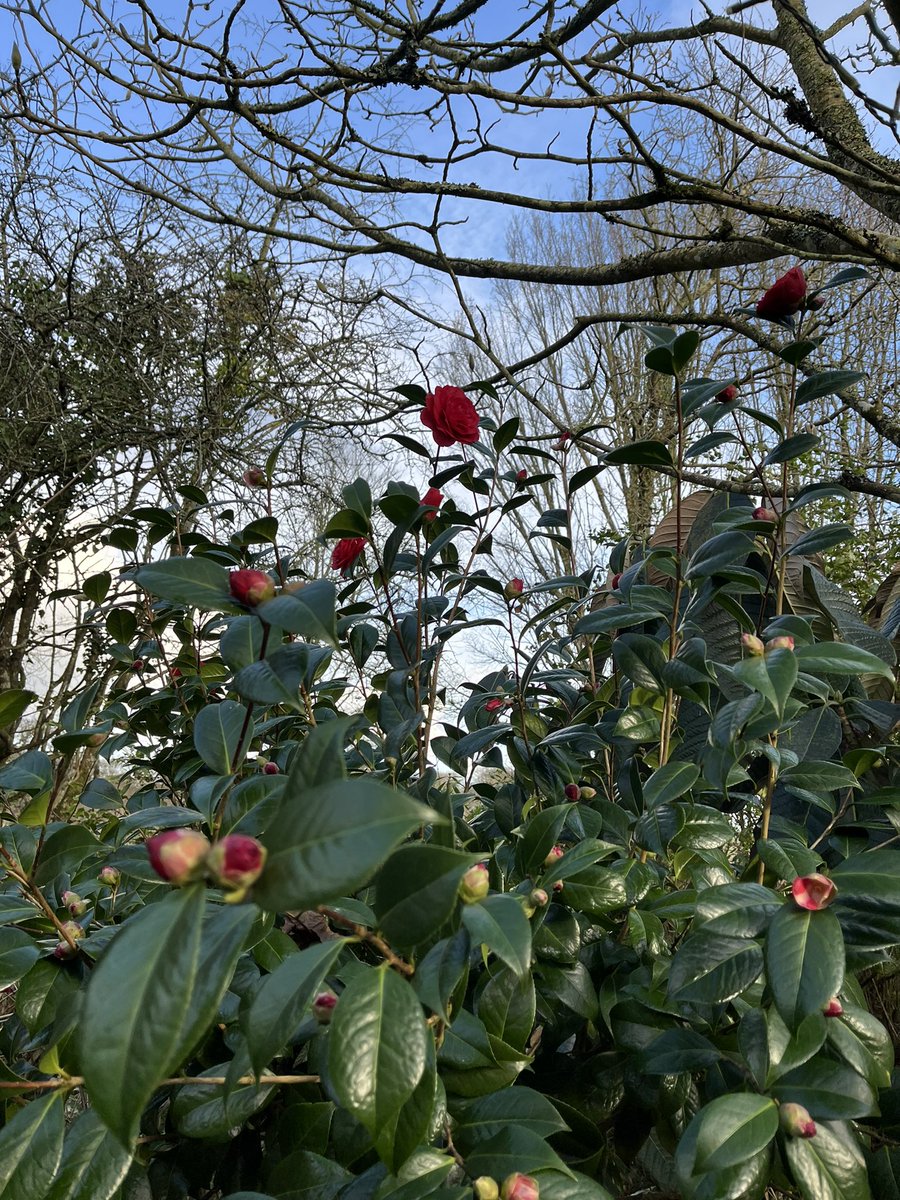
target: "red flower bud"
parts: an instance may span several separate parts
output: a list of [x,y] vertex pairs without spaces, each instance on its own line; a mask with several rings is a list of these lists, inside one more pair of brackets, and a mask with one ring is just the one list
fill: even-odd
[[734,384],[729,384],[715,395],[715,400],[722,403],[730,403],[738,396],[738,389]]
[[807,283],[801,267],[794,267],[777,280],[764,294],[755,307],[757,316],[772,320],[782,319],[797,313],[801,307],[807,292]]
[[145,664],[142,659],[138,658],[133,661],[131,665],[131,670],[137,673],[143,672]]
[[778,519],[777,513],[763,506],[755,508],[752,515],[754,520],[776,523]]
[[616,590],[619,588],[622,577],[623,572],[618,572],[613,575],[611,581],[610,586],[612,590]]
[[352,567],[365,549],[366,539],[362,537],[340,539],[334,547],[331,558],[331,569],[345,571]]
[[835,996],[828,1001],[823,1011],[823,1015],[830,1018],[835,1017],[840,1017],[843,1013],[843,1008],[839,1000]]
[[554,845],[546,856],[542,866],[548,868],[554,865],[565,853],[564,848],[560,845]]
[[312,1005],[312,1013],[315,1019],[319,1024],[326,1025],[330,1023],[332,1018],[333,1012],[338,1002],[338,998],[332,991],[319,993],[315,998]]
[[570,431],[565,431],[560,434],[559,440],[553,444],[552,449],[560,451],[567,449],[569,442],[571,441],[572,435]]
[[473,1184],[474,1194],[477,1200],[499,1200],[500,1193],[498,1184],[491,1176],[480,1176],[474,1180]]
[[779,1119],[781,1127],[790,1137],[809,1139],[815,1137],[817,1131],[815,1124],[806,1108],[800,1104],[789,1102],[781,1104],[779,1111]]
[[279,769],[276,763],[269,761],[263,765],[263,773],[269,775],[279,774]]
[[793,650],[795,647],[795,639],[790,635],[784,635],[771,638],[766,645],[766,654],[770,651],[780,649]]
[[209,841],[199,832],[182,828],[164,831],[148,839],[145,843],[152,868],[161,878],[179,887],[200,876],[210,845]]
[[243,473],[242,479],[245,484],[250,487],[257,488],[265,486],[267,482],[267,478],[265,473],[260,467],[251,467]]
[[469,868],[464,874],[461,879],[458,891],[459,896],[463,903],[470,904],[476,903],[487,897],[489,890],[489,875],[487,866],[483,864],[478,864]]
[[552,890],[556,893],[561,892],[564,887],[564,881],[560,880],[554,882]]
[[181,678],[183,674],[180,668],[176,667],[171,667],[169,674],[171,679],[176,680]]
[[241,834],[231,834],[214,844],[208,855],[208,866],[213,877],[226,890],[244,890],[257,880],[262,872],[267,855],[266,849],[255,838]]
[[744,633],[741,637],[741,641],[744,648],[750,656],[754,657],[761,656],[765,653],[765,645],[760,638],[752,634]]
[[[444,500],[444,496],[437,488],[431,487],[426,492],[420,501],[421,505],[431,508],[435,510],[439,509]],[[427,522],[433,522],[437,516],[437,511],[425,513],[422,519]]]
[[532,891],[529,898],[531,905],[536,908],[540,908],[546,906],[549,901],[549,896],[545,889],[537,888]]
[[114,866],[104,866],[100,871],[98,876],[99,882],[105,886],[112,888],[116,888],[120,882],[121,876],[119,871]]
[[505,700],[498,698],[488,699],[485,705],[485,710],[488,712],[494,712],[502,709],[505,705]]
[[818,911],[828,906],[836,895],[837,889],[832,880],[821,874],[815,873],[807,876],[798,877],[793,881],[792,888],[793,899],[801,908],[811,911]]
[[507,1177],[504,1181],[501,1188],[501,1200],[538,1200],[539,1194],[539,1185],[535,1179],[522,1173],[516,1173]]
[[88,910],[88,903],[80,896],[76,892],[70,891],[65,891],[60,898],[62,906],[66,908],[72,917],[80,917]]
[[516,482],[519,484],[526,482],[528,478],[528,472],[526,468],[522,468],[517,471],[516,476]]
[[524,581],[520,578],[512,578],[504,585],[504,596],[509,600],[514,600],[522,595],[524,588]]
[[275,594],[275,587],[274,582],[268,574],[258,570],[244,569],[229,573],[229,586],[232,597],[243,604],[254,606],[273,598]]
[[580,799],[581,791],[579,785],[572,783],[565,785],[564,792],[565,798],[570,801],[576,801]]
[[441,447],[447,447],[455,443],[472,444],[479,440],[479,415],[473,403],[461,389],[453,386],[442,386],[426,396],[425,406],[420,415],[421,422],[431,431],[435,442]]

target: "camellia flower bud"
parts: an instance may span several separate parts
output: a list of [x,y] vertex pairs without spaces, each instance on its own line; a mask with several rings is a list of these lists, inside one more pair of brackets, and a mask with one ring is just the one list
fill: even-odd
[[244,569],[229,573],[229,586],[232,597],[243,604],[255,606],[273,598],[275,594],[275,583],[267,573],[251,569]]
[[765,652],[765,645],[761,639],[755,635],[747,633],[743,633],[741,637],[741,641],[744,648],[751,657],[762,656]]
[[76,921],[67,921],[60,926],[61,931],[65,936],[54,949],[53,954],[54,958],[63,961],[70,960],[76,956],[78,950],[71,945],[71,941],[77,942],[85,937],[85,930]]
[[463,875],[459,884],[458,894],[463,903],[470,904],[476,903],[484,899],[488,894],[490,885],[488,869],[485,864],[476,864],[468,869]]
[[619,588],[622,577],[622,572],[618,572],[613,575],[610,586],[612,590],[616,590]]
[[114,866],[104,866],[100,871],[98,876],[99,882],[105,886],[112,888],[116,888],[119,884],[121,877],[120,873]]
[[279,769],[276,763],[269,761],[263,765],[263,773],[269,775],[279,774]]
[[529,900],[531,905],[535,908],[545,907],[549,901],[549,896],[545,889],[541,888],[535,888],[530,894]]
[[137,673],[141,673],[144,669],[145,664],[142,659],[139,658],[134,660],[131,665],[131,670]]
[[565,854],[564,848],[560,845],[554,845],[546,856],[542,866],[550,868]]
[[564,887],[564,881],[558,879],[553,885],[553,891],[557,893],[562,891]]
[[572,783],[565,785],[564,794],[566,799],[570,801],[577,801],[581,795],[581,790],[579,785]]
[[512,578],[504,585],[504,595],[508,601],[516,599],[522,595],[524,588],[524,581],[520,578]]
[[77,893],[73,891],[64,891],[60,899],[62,906],[65,907],[72,917],[79,917],[84,915],[88,908],[88,903]]
[[818,295],[809,298],[807,302],[807,308],[813,311],[821,310],[825,306],[826,302],[825,298]]
[[326,1025],[330,1023],[332,1018],[333,1012],[338,1002],[338,998],[332,991],[326,991],[318,994],[315,998],[312,1005],[312,1013],[315,1019],[319,1024]]
[[520,468],[516,474],[516,482],[520,485],[525,483],[528,478],[528,472],[526,468]]
[[755,520],[776,523],[778,519],[777,513],[763,506],[760,506],[753,510],[753,519]]
[[213,845],[209,853],[207,862],[211,875],[226,890],[245,890],[257,880],[262,872],[268,852],[255,838],[241,834],[230,834]]
[[179,887],[199,877],[211,845],[206,837],[196,831],[181,828],[166,831],[148,839],[145,844],[152,867],[161,878]]
[[560,436],[557,442],[553,444],[552,449],[560,451],[567,449],[567,448],[572,436],[570,431],[564,431]]
[[171,679],[177,680],[183,677],[183,673],[180,668],[176,666],[171,668],[169,674]]
[[755,307],[757,316],[772,320],[783,319],[798,312],[802,305],[807,293],[807,283],[801,267],[794,267],[777,280],[764,294]]
[[792,888],[793,899],[801,908],[811,911],[818,911],[826,907],[830,904],[837,892],[836,886],[832,880],[821,874],[816,873],[806,876],[798,877],[793,881]]
[[842,1016],[843,1012],[843,1008],[837,997],[833,997],[828,1002],[823,1010],[823,1015],[830,1018]]
[[596,789],[589,787],[580,787],[580,798],[586,800],[593,799],[597,794]]
[[488,712],[495,712],[503,708],[505,704],[505,700],[498,698],[488,699],[485,705],[485,710]]
[[779,1116],[781,1127],[790,1137],[809,1139],[815,1137],[817,1132],[815,1124],[806,1108],[800,1104],[789,1102],[780,1105]]
[[715,400],[721,403],[730,403],[738,396],[738,389],[734,384],[729,384],[715,395]]
[[491,1176],[480,1176],[474,1180],[473,1186],[475,1197],[479,1200],[499,1200],[500,1192],[497,1182]]
[[522,1173],[516,1173],[507,1177],[504,1181],[500,1192],[501,1200],[538,1200],[539,1194],[539,1185],[535,1179]]
[[420,501],[421,505],[434,509],[435,511],[424,513],[423,520],[427,522],[433,522],[438,515],[436,510],[439,509],[444,499],[443,495],[437,488],[431,487],[426,492]]
[[257,488],[265,486],[267,482],[267,478],[265,472],[259,467],[251,467],[243,473],[242,477],[243,481],[247,486]]
[[770,639],[766,646],[766,652],[779,649],[794,650],[795,646],[795,641],[793,637],[789,635],[783,635]]

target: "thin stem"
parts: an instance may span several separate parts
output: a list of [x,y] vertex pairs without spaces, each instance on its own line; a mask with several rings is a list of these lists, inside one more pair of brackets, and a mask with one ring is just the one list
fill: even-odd
[[381,937],[327,906],[318,906],[317,911],[331,921],[347,929],[351,930],[356,937],[372,946],[390,966],[408,977],[413,975],[415,970],[413,966],[397,955]]
[[[246,1074],[231,1082],[227,1076],[184,1076],[172,1077],[161,1080],[156,1087],[179,1086],[222,1086],[230,1082],[236,1085],[245,1086],[255,1085],[262,1086],[316,1084],[320,1082],[320,1075],[269,1075],[258,1077]],[[0,1082],[0,1089],[6,1090],[25,1091],[71,1090],[84,1085],[84,1076],[70,1076],[42,1081]]]

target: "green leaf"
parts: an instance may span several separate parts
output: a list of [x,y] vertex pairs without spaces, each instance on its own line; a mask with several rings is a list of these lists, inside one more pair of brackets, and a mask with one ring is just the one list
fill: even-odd
[[12,1116],[0,1132],[0,1200],[42,1200],[46,1197],[62,1155],[64,1128],[64,1107],[62,1094],[56,1092],[30,1102]]
[[651,1075],[666,1075],[700,1071],[712,1066],[722,1057],[721,1053],[707,1037],[692,1029],[668,1029],[647,1046],[640,1056],[640,1072]]
[[345,946],[343,938],[319,943],[287,958],[270,974],[264,978],[253,996],[244,1025],[252,1065],[257,1076],[289,1041]]
[[797,434],[783,440],[779,444],[766,454],[762,461],[764,465],[781,464],[792,460],[801,456],[819,444],[821,439],[817,435],[811,434]]
[[372,968],[355,975],[339,999],[329,1030],[329,1076],[336,1098],[375,1138],[413,1093],[426,1068],[428,1032],[420,1005],[411,985],[388,968]]
[[84,1002],[80,1032],[86,1085],[92,1104],[103,1121],[125,1146],[129,1144],[137,1129],[142,1111],[160,1080],[178,1065],[200,959],[200,942],[205,903],[205,887],[197,885],[172,893],[140,911],[121,928],[91,974]]
[[25,791],[33,794],[42,792],[51,788],[53,777],[53,767],[50,759],[44,752],[37,750],[30,750],[4,765],[0,771],[0,788],[16,791]]
[[337,638],[335,618],[336,596],[335,584],[328,580],[314,580],[295,592],[285,592],[256,607],[255,614],[269,624],[308,639],[325,642],[337,648]]
[[691,935],[679,948],[674,957],[669,975],[668,992],[672,1000],[679,1002],[690,1001],[710,1004],[724,1002],[740,994],[756,980],[763,968],[763,952],[756,942],[741,938],[733,938],[701,930]]
[[304,704],[300,695],[301,686],[311,687],[317,673],[324,668],[332,655],[329,649],[296,641],[277,648],[263,660],[252,663],[238,671],[233,682],[234,689],[243,697],[255,703],[266,705],[284,704],[302,711]]
[[0,927],[0,988],[4,988],[15,982],[28,972],[42,953],[32,938],[22,931],[12,927]]
[[856,910],[895,914],[900,914],[900,850],[884,848],[853,855],[835,867],[831,874],[837,889],[835,903],[840,906],[847,906]]
[[699,778],[701,770],[694,763],[672,762],[656,769],[652,775],[643,783],[642,787],[645,807],[650,810],[658,805],[676,800],[690,790]]
[[380,927],[389,943],[403,948],[417,946],[441,927],[449,918],[456,907],[459,884],[463,873],[480,859],[479,855],[463,853],[439,846],[419,842],[398,848],[380,870],[377,881],[374,907]]
[[893,669],[879,657],[854,645],[834,642],[819,642],[814,644],[797,646],[793,652],[797,659],[800,669],[811,674],[841,674],[856,675],[872,673],[893,681]]
[[828,395],[838,394],[844,389],[861,381],[865,378],[864,373],[843,369],[837,369],[817,373],[804,380],[797,389],[796,401],[798,405]]
[[[311,1151],[302,1150],[287,1155],[275,1164],[267,1176],[267,1189],[281,1200],[333,1200],[353,1178],[349,1171],[336,1162]],[[225,1200],[257,1200],[257,1193],[238,1193]],[[259,1197],[259,1200],[269,1200],[269,1197]]]
[[648,440],[633,442],[625,446],[617,447],[606,454],[604,460],[608,465],[631,465],[671,467],[675,464],[667,444],[656,441]]
[[223,567],[203,557],[173,557],[162,561],[144,565],[136,573],[136,581],[153,595],[177,603],[212,611],[224,608],[228,611],[233,611],[233,601],[229,592],[228,573]]
[[7,727],[19,719],[33,701],[37,699],[37,694],[24,689],[11,689],[0,693],[0,729]]
[[772,917],[782,906],[782,899],[769,889],[754,883],[734,883],[705,888],[697,898],[696,917],[706,932],[722,934],[733,937],[755,937],[766,929]]
[[516,973],[525,974],[530,968],[532,951],[530,925],[521,903],[511,895],[500,894],[488,896],[483,902],[464,906],[462,913],[463,922],[475,945],[483,944]]
[[851,1129],[845,1126],[830,1127],[819,1124],[813,1139],[785,1138],[784,1151],[787,1163],[804,1200],[872,1200],[865,1160]]
[[546,1139],[569,1128],[549,1099],[540,1092],[519,1086],[493,1093],[466,1103],[454,1110],[454,1143],[463,1155],[468,1155],[477,1144],[492,1138],[512,1126],[526,1130],[539,1137]]
[[106,1128],[93,1110],[87,1110],[80,1115],[66,1134],[60,1167],[52,1186],[46,1196],[46,1200],[111,1200],[132,1164],[132,1156]]
[[429,1038],[427,1044],[428,1053],[425,1071],[412,1094],[399,1111],[384,1127],[376,1145],[379,1155],[389,1170],[397,1173],[414,1153],[422,1146],[432,1140],[435,1121],[441,1128],[446,1118],[446,1093],[437,1071],[433,1039]]
[[77,976],[51,957],[36,962],[19,983],[16,993],[16,1014],[32,1036],[51,1025],[58,1011],[71,1000],[72,996],[80,990]]
[[[217,1141],[227,1141],[235,1128],[239,1127],[271,1098],[273,1089],[251,1084],[239,1085],[230,1089],[224,1089],[208,1085],[198,1084],[178,1088],[173,1097],[170,1112],[171,1119],[179,1133],[186,1137]],[[235,1060],[227,1063],[218,1064],[199,1073],[199,1078],[206,1076],[219,1077],[226,1075]]]
[[513,1124],[489,1137],[476,1143],[471,1153],[466,1156],[465,1167],[468,1174],[473,1177],[485,1175],[502,1180],[517,1171],[527,1175],[541,1168],[552,1169],[571,1175],[571,1171],[542,1137],[529,1128]]
[[[236,768],[245,756],[254,732],[254,726],[247,707],[233,701],[226,700],[208,706],[200,711],[194,721],[194,744],[198,754],[212,771],[220,775],[228,775]],[[246,723],[246,732],[241,745],[241,735]]]
[[321,722],[311,729],[296,751],[291,762],[288,787],[293,795],[303,790],[316,788],[345,778],[347,773],[344,750],[354,719],[350,717],[339,717],[334,719]]
[[758,1153],[770,1144],[778,1129],[778,1109],[769,1097],[745,1093],[719,1096],[701,1109],[697,1117],[698,1122],[696,1168],[704,1172],[719,1171],[736,1165]]
[[753,539],[745,533],[738,531],[729,531],[714,536],[702,544],[690,559],[686,573],[687,579],[704,578],[733,566],[742,564],[753,547]]
[[848,525],[844,523],[833,523],[813,530],[803,535],[786,550],[786,554],[797,556],[807,556],[827,550],[845,541],[852,539],[855,535],[854,530]]
[[827,1019],[827,1038],[831,1046],[843,1060],[867,1080],[873,1088],[878,1089],[890,1087],[894,1061],[894,1052],[889,1033],[877,1018],[863,1009],[846,1006],[841,1017]]
[[254,889],[254,900],[263,907],[278,911],[310,908],[341,896],[352,894],[368,880],[393,849],[413,829],[437,818],[435,814],[406,795],[364,777],[338,781],[308,790],[296,786],[293,774],[286,784],[282,806],[262,839],[269,852],[264,872]]
[[443,939],[435,944],[417,965],[413,983],[421,1001],[448,1024],[451,1020],[450,1002],[460,982],[467,973],[470,942],[467,931],[461,927],[452,937]]
[[875,1093],[863,1077],[849,1067],[826,1058],[819,1056],[780,1077],[770,1088],[771,1095],[781,1103],[788,1102],[798,1103],[806,1107],[814,1119],[853,1119],[866,1117],[877,1113]]

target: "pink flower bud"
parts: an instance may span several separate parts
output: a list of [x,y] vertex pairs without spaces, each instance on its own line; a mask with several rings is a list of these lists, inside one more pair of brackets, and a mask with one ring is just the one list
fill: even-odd
[[564,883],[561,879],[553,883],[553,892],[558,893],[562,891],[564,887]]
[[268,481],[265,472],[259,467],[251,467],[243,473],[242,478],[244,483],[249,487],[257,488],[264,487]]
[[779,1119],[781,1127],[790,1137],[809,1139],[815,1137],[817,1132],[815,1124],[806,1108],[800,1104],[789,1102],[781,1104],[779,1111]]
[[760,638],[753,634],[745,633],[741,637],[741,641],[744,648],[751,657],[762,656],[765,652],[765,645]]
[[141,673],[144,669],[145,664],[142,659],[139,658],[134,660],[131,665],[131,670],[136,673]]
[[522,468],[517,471],[516,476],[516,482],[519,484],[526,482],[528,478],[528,472],[526,468]]
[[539,1194],[539,1185],[535,1179],[522,1173],[516,1173],[509,1176],[504,1180],[501,1190],[501,1200],[538,1200]]
[[716,394],[715,400],[721,403],[730,403],[738,396],[738,390],[736,386],[732,384],[728,385]]
[[565,786],[564,791],[565,798],[570,801],[576,801],[580,799],[581,795],[581,789],[578,784],[570,783]]
[[807,876],[798,877],[793,881],[792,888],[793,899],[799,907],[811,911],[818,911],[828,906],[836,895],[837,889],[832,880],[821,874],[815,873]]
[[104,866],[100,871],[98,876],[99,882],[105,886],[112,888],[116,888],[119,884],[121,877],[120,873],[114,866]]
[[232,597],[243,604],[255,606],[273,598],[275,594],[275,587],[274,582],[268,574],[258,570],[245,569],[231,572],[229,576],[229,586]]
[[545,889],[541,888],[535,888],[530,894],[529,900],[531,905],[535,908],[541,908],[546,906],[549,901],[549,896]]
[[279,774],[279,769],[276,763],[269,761],[263,765],[263,773],[267,775],[274,775]]
[[458,890],[458,894],[463,903],[470,904],[476,903],[482,900],[489,894],[489,874],[486,864],[476,864],[468,869],[462,876]]
[[622,572],[618,572],[613,575],[610,585],[612,590],[616,590],[619,588],[622,577]]
[[480,1176],[474,1180],[473,1187],[476,1200],[499,1200],[500,1193],[498,1184],[491,1176]]
[[257,880],[262,872],[267,855],[266,849],[255,838],[241,834],[231,834],[214,844],[208,855],[208,866],[212,876],[226,890],[245,890]]
[[828,1002],[823,1010],[823,1015],[830,1018],[835,1017],[840,1017],[843,1013],[843,1008],[837,997],[833,997]]
[[77,949],[70,944],[70,940],[77,942],[85,937],[85,930],[76,921],[65,921],[60,927],[61,932],[66,936],[58,943],[53,952],[54,958],[64,961],[73,959],[77,954]]
[[524,581],[520,578],[512,578],[504,585],[504,595],[508,600],[512,600],[516,599],[522,595],[524,588]]
[[564,848],[560,845],[554,845],[547,854],[543,863],[544,867],[548,868],[554,865],[565,853]]
[[794,650],[795,646],[795,641],[793,637],[789,635],[783,635],[770,639],[766,646],[766,654],[770,651],[779,649]]
[[84,915],[88,908],[88,903],[79,895],[75,892],[71,891],[64,891],[60,899],[62,906],[65,907],[72,917],[79,917]]
[[776,523],[778,519],[777,513],[763,506],[755,508],[752,515],[754,520]]
[[485,705],[485,711],[490,712],[495,712],[501,709],[505,706],[505,700],[498,698],[488,699]]
[[145,844],[152,867],[161,878],[179,887],[199,877],[210,847],[208,840],[199,832],[181,828],[166,831],[148,839]]
[[338,998],[332,991],[326,991],[318,994],[315,998],[312,1005],[312,1013],[316,1021],[322,1025],[326,1025],[330,1023],[332,1018],[334,1009],[338,1002]]

